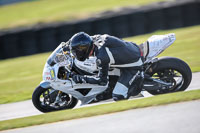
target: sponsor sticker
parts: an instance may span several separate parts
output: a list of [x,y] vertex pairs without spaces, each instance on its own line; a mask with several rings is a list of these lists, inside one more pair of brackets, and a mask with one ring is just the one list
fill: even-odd
[[51,77],[46,77],[46,80],[51,80]]
[[54,70],[53,69],[49,72],[51,72],[51,77],[54,78],[55,78]]
[[51,74],[49,73],[51,72],[45,72],[44,75],[46,75],[46,76]]

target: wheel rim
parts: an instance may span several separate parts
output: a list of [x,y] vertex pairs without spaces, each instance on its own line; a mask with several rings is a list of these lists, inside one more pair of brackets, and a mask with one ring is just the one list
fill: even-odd
[[152,75],[153,78],[161,80],[168,83],[172,83],[170,84],[172,85],[164,89],[158,89],[157,92],[162,93],[167,93],[179,91],[179,90],[182,86],[184,82],[184,78],[182,74],[180,74],[182,73],[174,69],[166,69],[164,70],[163,70],[156,72]]
[[[40,94],[39,98],[40,104],[42,107],[49,108],[55,110],[57,110],[69,108],[72,103],[73,99],[74,98],[70,95],[63,93],[59,94],[59,91],[51,89],[46,89]],[[59,95],[60,95],[60,96],[59,100],[55,98]]]

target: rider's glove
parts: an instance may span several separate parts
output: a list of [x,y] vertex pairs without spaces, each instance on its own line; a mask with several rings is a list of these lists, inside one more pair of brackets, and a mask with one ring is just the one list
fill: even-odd
[[86,77],[85,77],[81,75],[73,75],[72,78],[75,83],[86,83]]

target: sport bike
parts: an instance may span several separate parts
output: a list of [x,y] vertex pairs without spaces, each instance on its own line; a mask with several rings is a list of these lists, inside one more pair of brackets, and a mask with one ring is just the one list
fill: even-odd
[[[82,106],[83,105],[108,99],[112,99],[112,91],[117,81],[120,74],[120,69],[110,66],[109,73],[109,83],[105,86],[101,86],[97,84],[89,84],[85,83],[81,84],[76,84],[72,79],[72,74],[87,75],[98,75],[98,69],[96,63],[96,57],[91,57],[83,62],[79,61],[75,59],[70,51],[65,51],[64,49],[65,43],[61,43],[53,52],[49,57],[44,67],[43,74],[43,81],[39,85],[34,91],[32,95],[32,101],[34,105],[39,111],[44,112],[56,111],[66,109],[71,109],[75,107],[80,100]],[[164,57],[158,58],[156,57],[168,47],[175,41],[175,34],[171,33],[172,34],[160,35],[155,35],[151,37],[144,43],[138,45],[140,49],[143,54],[143,64],[136,75],[134,75],[135,88],[140,91],[146,91],[151,94],[154,95],[170,93],[181,91],[184,91],[189,85],[191,81],[192,77],[191,69],[185,62],[180,59],[173,57]]]

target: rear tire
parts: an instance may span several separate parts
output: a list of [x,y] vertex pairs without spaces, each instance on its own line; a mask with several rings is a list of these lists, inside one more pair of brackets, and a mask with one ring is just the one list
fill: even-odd
[[153,95],[155,95],[169,93],[175,92],[182,91],[186,90],[190,83],[192,79],[192,73],[190,67],[183,61],[177,58],[171,57],[163,57],[158,60],[158,62],[156,62],[156,66],[151,73],[148,73],[152,76],[156,73],[163,72],[161,71],[168,70],[172,70],[176,71],[181,74],[183,79],[183,83],[178,86],[178,85],[173,88],[173,90],[167,91],[152,90],[148,90],[149,93]]
[[[71,109],[75,107],[78,101],[76,98],[72,97],[71,98],[69,102],[66,106],[61,106],[63,107],[56,108],[52,106],[47,106],[49,105],[44,104],[44,102],[40,100],[40,97],[47,91],[49,91],[47,90],[52,88],[45,89],[47,88],[43,88],[40,86],[38,86],[35,90],[32,95],[32,101],[34,106],[40,111],[46,113],[46,112],[57,111],[67,109]],[[66,93],[65,95],[67,95]]]

